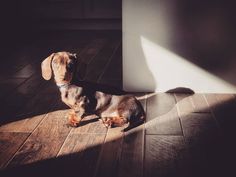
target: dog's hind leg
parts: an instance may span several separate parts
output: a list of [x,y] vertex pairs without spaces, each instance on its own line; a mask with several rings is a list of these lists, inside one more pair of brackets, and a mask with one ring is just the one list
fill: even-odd
[[118,117],[118,116],[116,117],[103,117],[100,119],[105,126],[105,127],[109,128],[114,127],[118,127],[122,126],[128,122],[127,118],[123,117]]
[[128,127],[126,127],[123,131],[125,132],[138,126],[144,123],[145,121],[145,116],[143,116],[139,119],[134,121],[130,121]]

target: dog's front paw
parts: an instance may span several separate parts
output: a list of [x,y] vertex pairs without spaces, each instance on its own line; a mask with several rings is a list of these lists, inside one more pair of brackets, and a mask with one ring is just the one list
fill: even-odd
[[73,127],[77,127],[79,124],[81,120],[82,119],[78,117],[74,114],[69,114],[68,118],[69,122],[69,125]]

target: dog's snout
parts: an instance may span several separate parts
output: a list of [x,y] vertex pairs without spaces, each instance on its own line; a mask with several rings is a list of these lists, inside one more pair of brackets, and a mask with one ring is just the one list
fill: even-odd
[[57,78],[63,79],[62,80],[66,79],[66,76],[65,75],[61,75]]

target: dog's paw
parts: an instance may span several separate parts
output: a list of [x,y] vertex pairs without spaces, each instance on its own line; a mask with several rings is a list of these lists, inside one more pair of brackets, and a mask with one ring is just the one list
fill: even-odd
[[102,118],[98,120],[101,121],[106,128],[111,128],[113,123],[112,124],[112,119],[110,118]]
[[73,127],[78,127],[79,123],[78,122],[70,121],[68,124],[68,126]]
[[68,123],[69,121],[68,125],[72,127],[78,127],[79,124],[81,120],[81,118],[79,118],[75,115],[74,114],[70,114],[68,117]]

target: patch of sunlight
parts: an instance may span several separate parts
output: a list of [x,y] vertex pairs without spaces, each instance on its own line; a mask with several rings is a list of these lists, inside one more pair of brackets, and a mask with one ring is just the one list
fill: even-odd
[[156,92],[165,92],[169,90],[174,88],[181,87],[191,88],[194,92],[203,93],[236,93],[236,87],[217,77],[203,69],[190,62],[185,59],[147,39],[141,35],[140,40],[144,55],[148,68],[152,74],[156,84]]

